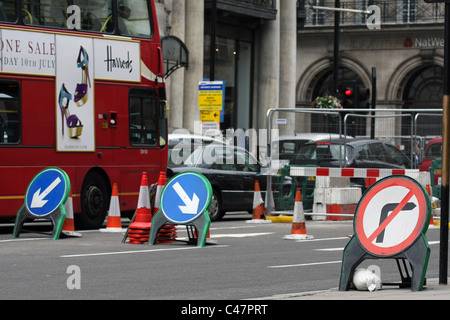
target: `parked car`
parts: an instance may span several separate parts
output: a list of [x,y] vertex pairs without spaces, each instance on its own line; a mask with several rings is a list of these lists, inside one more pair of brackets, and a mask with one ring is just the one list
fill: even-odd
[[411,169],[411,161],[404,153],[394,146],[388,143],[378,140],[358,140],[338,139],[336,140],[324,140],[307,143],[304,147],[302,147],[293,159],[293,164],[323,167],[337,167],[376,168]]
[[[442,137],[438,137],[433,139],[428,142],[425,148],[423,160],[419,168],[420,171],[424,171],[429,172],[432,165],[433,161],[442,158]],[[432,187],[431,185],[433,195],[439,198],[441,197],[440,189],[442,173],[442,163],[437,163],[432,174]]]
[[[394,146],[388,143],[378,140],[356,139],[352,140],[346,139],[334,139],[310,142],[306,144],[301,148],[292,161],[292,165],[303,166],[326,167],[338,167],[347,168],[351,167],[358,168],[378,168],[407,169],[411,169],[411,161],[404,153]],[[305,210],[311,209],[313,194],[315,187],[315,179],[307,178],[300,178],[299,184],[303,186],[304,202]],[[365,192],[365,179],[357,178],[350,178],[352,187],[360,187]]]
[[[345,137],[338,134],[322,133],[301,133],[293,135],[285,135],[281,136],[277,139],[272,142],[272,156],[278,151],[278,160],[287,160],[286,163],[289,163],[306,143],[314,141],[318,141],[328,139],[337,139]],[[351,139],[353,138],[348,136],[347,139]]]
[[442,157],[442,137],[438,137],[433,139],[428,142],[425,148],[423,159],[421,165],[419,166],[419,170],[428,172],[432,162],[434,160]]
[[225,143],[222,140],[203,135],[185,134],[169,134],[169,144],[168,165],[179,165],[183,163],[196,148],[201,146],[208,145],[212,143],[221,145]]
[[167,175],[169,178],[179,173],[189,171],[195,171],[203,174],[211,183],[213,190],[213,195],[209,210],[209,213],[212,221],[216,221],[221,219],[227,211],[248,211],[252,213],[255,183],[258,179],[263,196],[266,188],[267,181],[266,177],[261,175],[261,166],[257,160],[248,152],[244,149],[223,144],[214,144],[214,143],[196,148],[193,152],[188,155],[182,164],[175,165],[169,164]]

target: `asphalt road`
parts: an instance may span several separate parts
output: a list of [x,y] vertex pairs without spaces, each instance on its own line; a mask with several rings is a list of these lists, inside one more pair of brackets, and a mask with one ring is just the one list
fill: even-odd
[[[347,236],[353,234],[353,222],[307,221],[307,232],[316,239],[305,241],[284,240],[283,236],[291,233],[291,224],[280,223],[264,224],[250,224],[245,222],[251,218],[249,214],[227,214],[223,221],[211,223],[211,240],[216,243],[202,248],[180,242],[151,246],[122,243],[123,234],[96,231],[82,232],[82,237],[50,240],[51,225],[44,223],[28,225],[29,232],[21,232],[19,239],[12,239],[13,224],[0,224],[0,299],[43,300],[225,300],[272,298],[295,293],[330,289],[339,286],[342,252],[349,240]],[[439,262],[439,228],[428,230],[427,237],[432,251],[427,274],[428,278],[437,278]],[[380,265],[382,282],[399,282],[400,276],[394,260],[366,260],[362,266]],[[178,231],[179,238],[186,237],[185,227],[179,226]],[[127,226],[127,219],[123,219],[123,227]]]

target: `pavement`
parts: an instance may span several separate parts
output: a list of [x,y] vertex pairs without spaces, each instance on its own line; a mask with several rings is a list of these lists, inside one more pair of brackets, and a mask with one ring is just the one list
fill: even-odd
[[397,286],[386,286],[381,289],[372,292],[368,291],[363,291],[353,290],[342,292],[335,288],[329,290],[290,294],[279,295],[273,296],[267,299],[274,300],[450,300],[450,284],[444,285],[439,284],[439,279],[427,279],[423,290],[418,292],[412,292],[411,289],[400,288]]

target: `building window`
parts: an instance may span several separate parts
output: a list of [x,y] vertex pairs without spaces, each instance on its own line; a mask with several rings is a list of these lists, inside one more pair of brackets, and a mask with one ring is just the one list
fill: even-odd
[[[221,129],[224,130],[232,128],[248,129],[250,125],[251,119],[252,68],[253,62],[253,42],[223,37],[217,37],[216,42],[215,79],[216,80],[225,82],[225,103],[222,112],[222,117]],[[205,50],[204,73],[204,78],[208,80],[210,73],[210,56],[209,52],[210,48],[210,35],[205,35]]]
[[[326,70],[320,77],[317,81],[315,87],[313,91],[313,99],[319,96],[325,96],[323,95],[333,94],[334,90],[333,85],[333,70]],[[346,81],[356,80],[358,85],[363,85],[363,82],[355,72],[345,67],[341,67],[339,70],[339,82],[342,83]]]
[[[313,114],[311,117],[311,132],[320,133],[340,133],[340,128],[339,117],[331,117]],[[317,79],[315,86],[312,92],[312,100],[320,96],[331,95],[335,96],[334,91],[333,71],[330,69],[321,74]],[[353,136],[366,136],[366,118],[356,118],[350,122],[348,122],[346,134]],[[354,71],[345,67],[341,67],[339,70],[339,85],[343,84],[346,81],[356,80],[357,84],[362,86],[363,82]]]
[[413,23],[417,22],[418,8],[418,0],[398,0],[398,17],[397,19],[398,23]]
[[[341,8],[349,9],[366,10],[370,5],[375,5],[380,8],[381,16],[381,24],[391,24],[442,23],[445,21],[445,3],[440,3],[430,4],[423,1],[415,0],[340,0]],[[310,6],[315,6],[334,7],[334,1],[330,0],[309,0],[306,11],[307,12],[306,25],[308,27],[322,26],[333,27],[335,14],[333,11],[329,11],[314,9]],[[368,16],[364,13],[343,12],[340,15],[340,26],[366,25]]]
[[[319,25],[325,25],[326,19],[326,11],[317,9],[309,8],[308,7],[307,14],[308,25],[316,26]],[[326,0],[314,0],[308,2],[313,6],[325,6],[326,4]]]
[[[376,1],[374,0],[358,0],[356,9],[361,10],[367,10],[368,7],[374,5],[376,5]],[[357,23],[360,24],[366,24],[367,22],[367,14],[363,13],[359,13],[358,15],[357,13]]]
[[[442,108],[443,94],[443,85],[444,71],[442,67],[434,65],[432,66],[426,66],[415,71],[409,78],[406,84],[403,97],[405,109],[438,109]],[[417,119],[417,135],[422,136],[432,135],[433,136],[437,136],[442,134],[442,122],[440,118],[423,116],[419,116]],[[402,135],[411,135],[409,126],[405,124],[402,128]]]

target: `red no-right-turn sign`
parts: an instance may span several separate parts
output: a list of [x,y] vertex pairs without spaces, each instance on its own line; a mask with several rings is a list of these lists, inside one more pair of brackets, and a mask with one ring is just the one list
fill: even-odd
[[354,225],[357,238],[364,249],[371,254],[382,257],[395,255],[409,248],[421,234],[425,234],[430,220],[431,208],[430,198],[423,187],[417,181],[405,176],[394,176],[383,180],[372,187],[364,196],[360,202],[356,212]]

